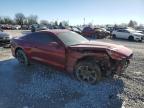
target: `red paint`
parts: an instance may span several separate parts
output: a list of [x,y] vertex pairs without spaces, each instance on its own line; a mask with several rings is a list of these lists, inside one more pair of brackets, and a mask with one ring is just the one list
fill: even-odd
[[[33,42],[30,42],[27,40],[19,38],[15,38],[17,39],[13,39],[11,43],[11,48],[13,56],[15,56],[15,52],[17,48],[22,48],[30,60],[34,60],[51,65],[55,67],[66,71],[70,73],[72,73],[74,69],[74,67],[78,60],[79,60],[85,57],[92,57],[95,59],[100,61],[107,60],[111,59],[117,62],[118,61],[120,61],[124,59],[128,60],[132,57],[132,53],[133,54],[131,50],[123,46],[119,45],[101,42],[93,41],[88,42],[81,44],[70,46],[66,46],[62,41],[58,40],[59,41],[58,44],[60,45],[56,45],[55,43],[42,44],[38,44]],[[50,30],[48,31],[40,31],[49,34],[53,34],[54,37],[58,38],[58,34],[64,32],[68,30]],[[112,68],[110,61],[108,61],[108,67]],[[115,67],[118,69],[119,65],[118,67]]]

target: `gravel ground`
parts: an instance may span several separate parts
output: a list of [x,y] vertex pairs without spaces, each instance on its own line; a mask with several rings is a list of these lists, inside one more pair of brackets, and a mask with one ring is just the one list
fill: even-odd
[[[43,65],[35,63],[28,67],[23,66],[18,63],[16,59],[13,58],[11,54],[10,49],[6,49],[0,48],[0,108],[143,108],[144,104],[144,43],[133,42],[129,42],[124,40],[111,40],[108,39],[104,40],[99,40],[101,41],[113,43],[120,44],[124,45],[130,48],[134,51],[134,56],[132,60],[130,65],[125,73],[120,77],[116,76],[113,80],[107,79],[102,81],[96,85],[90,85],[79,82],[73,79],[68,75],[62,72],[52,69],[48,66]],[[12,31],[8,31],[11,35],[15,35],[15,32],[17,35],[21,35],[21,32]],[[28,31],[21,31],[24,33]]]

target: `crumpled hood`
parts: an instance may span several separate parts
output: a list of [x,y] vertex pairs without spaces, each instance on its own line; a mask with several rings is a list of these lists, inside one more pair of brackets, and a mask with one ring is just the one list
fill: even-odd
[[132,50],[131,50],[128,48],[122,45],[113,44],[104,42],[96,41],[88,41],[90,42],[86,42],[84,43],[71,46],[69,47],[74,48],[82,49],[93,50],[109,50],[114,51],[121,54],[125,56],[130,56],[132,54]]

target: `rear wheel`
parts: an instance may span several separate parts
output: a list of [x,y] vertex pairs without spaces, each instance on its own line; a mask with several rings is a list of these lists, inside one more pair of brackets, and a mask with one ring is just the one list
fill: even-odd
[[90,84],[94,84],[99,81],[100,81],[101,77],[101,72],[100,68],[97,64],[96,62],[92,61],[80,61],[75,67],[75,77],[80,81],[85,82]]
[[18,49],[16,52],[16,57],[20,64],[27,65],[29,65],[29,61],[25,53],[22,49]]
[[112,36],[113,39],[116,39],[116,35],[114,33]]
[[129,36],[129,38],[127,38],[131,41],[134,41],[134,37],[133,36]]

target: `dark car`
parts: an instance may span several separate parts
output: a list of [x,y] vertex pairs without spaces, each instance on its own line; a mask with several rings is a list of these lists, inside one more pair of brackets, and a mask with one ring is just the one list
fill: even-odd
[[110,32],[106,30],[103,28],[97,28],[85,27],[82,32],[82,35],[87,38],[90,39],[101,39],[105,38],[110,35]]
[[96,27],[98,28],[94,28],[95,32],[95,34],[97,37],[95,38],[99,39],[108,38],[106,37],[110,36],[110,32],[105,29],[106,28],[102,28]]
[[95,31],[93,28],[89,27],[85,27],[82,31],[82,35],[87,38],[96,38]]
[[3,29],[0,28],[0,32],[3,32]]
[[1,32],[0,30],[0,46],[7,46],[8,45],[9,47],[10,43],[10,39],[11,41],[12,36],[5,32]]
[[120,74],[126,69],[133,54],[131,50],[121,45],[119,45],[107,43],[95,41],[90,41],[85,38],[82,36],[74,32],[67,30],[48,30],[44,31],[41,31],[33,33],[20,37],[19,37],[12,39],[11,44],[11,48],[13,56],[17,58],[19,62],[25,65],[29,65],[32,61],[38,61],[52,66],[58,69],[64,70],[64,71],[74,75],[78,80],[93,84],[100,80],[101,80],[102,77],[112,76],[115,74]]
[[31,32],[34,32],[42,30],[47,30],[48,29],[47,26],[44,25],[34,24],[31,26]]

